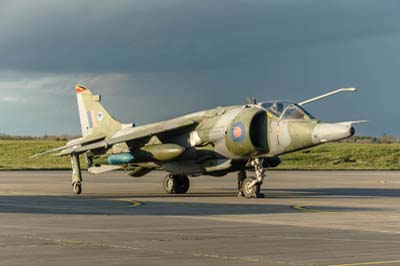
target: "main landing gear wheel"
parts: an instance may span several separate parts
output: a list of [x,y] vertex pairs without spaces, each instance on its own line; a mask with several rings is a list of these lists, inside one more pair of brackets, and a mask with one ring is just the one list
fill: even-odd
[[165,191],[170,194],[183,194],[187,192],[190,186],[190,182],[188,177],[184,175],[174,175],[170,174],[165,177],[163,184]]
[[72,184],[73,189],[72,189],[74,194],[81,194],[82,190],[82,186],[80,182],[76,182]]
[[259,184],[254,184],[256,178],[252,177],[248,177],[242,182],[241,186],[241,190],[240,190],[243,196],[247,198],[263,198],[264,196],[260,191],[261,185]]

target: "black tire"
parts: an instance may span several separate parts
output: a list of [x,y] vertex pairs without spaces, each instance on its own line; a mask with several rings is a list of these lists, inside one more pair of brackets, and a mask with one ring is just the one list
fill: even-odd
[[184,175],[179,175],[181,176],[177,176],[179,180],[176,189],[175,189],[177,194],[185,194],[188,190],[190,186],[190,181],[188,177]]
[[249,185],[256,179],[253,177],[247,177],[242,183],[241,187],[241,191],[244,197],[249,198],[258,198],[260,194],[260,185],[254,185],[254,186],[250,188]]
[[72,186],[73,188],[72,189],[73,193],[78,195],[82,193],[82,186],[80,182],[75,182],[77,183],[73,183]]
[[183,194],[187,192],[190,186],[190,182],[188,177],[184,175],[174,175],[170,174],[165,177],[163,184],[164,190],[169,194]]

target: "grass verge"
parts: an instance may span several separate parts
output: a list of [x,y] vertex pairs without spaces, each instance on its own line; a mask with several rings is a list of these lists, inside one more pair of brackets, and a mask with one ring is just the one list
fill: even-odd
[[[282,163],[277,169],[319,170],[400,170],[400,144],[365,144],[343,143],[330,143],[313,148],[281,156]],[[64,145],[65,141],[45,140],[0,140],[0,170],[41,169],[70,169],[70,159],[67,157],[55,157],[50,155],[37,158],[29,158],[31,155]],[[82,160],[82,166],[85,166],[84,160]]]

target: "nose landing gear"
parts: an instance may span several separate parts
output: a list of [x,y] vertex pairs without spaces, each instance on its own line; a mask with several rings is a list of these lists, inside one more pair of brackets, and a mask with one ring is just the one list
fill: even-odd
[[251,161],[251,165],[255,167],[256,177],[247,177],[245,170],[241,170],[238,174],[238,188],[239,192],[238,195],[239,197],[254,198],[263,198],[264,194],[260,192],[263,182],[266,176],[265,174],[265,170],[263,166],[263,159],[259,158],[256,158]]

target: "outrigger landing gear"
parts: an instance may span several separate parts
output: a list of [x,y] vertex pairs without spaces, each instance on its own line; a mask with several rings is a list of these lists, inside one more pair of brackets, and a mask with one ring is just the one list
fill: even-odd
[[178,175],[168,174],[165,178],[163,184],[165,191],[169,194],[183,194],[187,192],[190,186],[190,182],[188,177],[184,175]]
[[82,177],[80,165],[79,155],[77,154],[73,154],[71,155],[72,175],[72,190],[74,194],[81,194],[82,190]]
[[264,194],[260,192],[265,176],[265,170],[263,166],[263,159],[258,158],[251,160],[251,165],[254,166],[256,174],[256,178],[252,177],[247,177],[246,174],[245,170],[241,170],[238,175],[239,197],[243,196],[247,198],[263,198]]
[[79,182],[76,182],[72,183],[73,190],[72,188],[72,190],[74,194],[81,194],[82,190],[82,184]]

